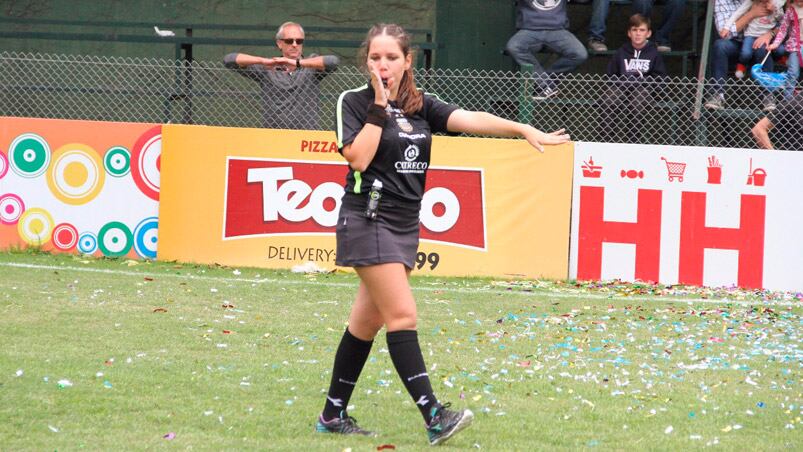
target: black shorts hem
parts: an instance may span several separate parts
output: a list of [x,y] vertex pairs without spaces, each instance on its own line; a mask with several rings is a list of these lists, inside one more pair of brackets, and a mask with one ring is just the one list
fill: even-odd
[[336,260],[335,265],[343,267],[362,267],[382,264],[391,263],[400,263],[412,270],[414,266],[412,262],[406,262],[404,256],[384,256],[372,258],[353,260]]

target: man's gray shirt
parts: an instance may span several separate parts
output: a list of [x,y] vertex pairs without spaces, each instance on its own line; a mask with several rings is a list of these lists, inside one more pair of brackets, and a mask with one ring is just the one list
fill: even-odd
[[321,71],[304,68],[292,71],[282,69],[271,69],[261,65],[252,65],[245,67],[240,67],[236,62],[237,53],[231,53],[224,57],[225,67],[236,71],[242,75],[255,81],[260,85],[262,106],[262,126],[266,128],[285,129],[309,129],[316,130],[320,128],[319,123],[320,96],[319,83],[324,77],[336,69],[339,62],[337,56],[324,56],[324,62],[325,70]]

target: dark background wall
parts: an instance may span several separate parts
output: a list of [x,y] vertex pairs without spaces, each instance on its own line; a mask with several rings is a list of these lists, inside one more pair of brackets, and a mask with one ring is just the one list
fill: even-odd
[[[194,30],[193,36],[200,37],[271,39],[275,33],[275,26],[287,20],[294,20],[306,26],[353,28],[365,30],[373,23],[381,21],[398,23],[407,28],[433,29],[435,40],[440,47],[434,54],[434,67],[509,70],[516,68],[511,59],[502,54],[506,41],[514,31],[514,0],[508,0],[278,0],[272,1],[239,0],[1,0],[0,13],[3,18],[65,19],[107,22],[110,26],[90,29],[73,25],[36,25],[1,23],[3,32],[26,31],[40,31],[60,33],[85,33],[155,35],[150,24],[163,24],[180,35],[185,34],[183,29],[168,26],[178,23],[263,25],[263,29],[250,31]],[[150,44],[88,41],[20,39],[0,37],[0,49],[10,51],[138,57],[175,58],[175,45],[159,43]],[[196,60],[217,61],[227,52],[236,51],[268,55],[276,54],[275,46],[230,46],[206,44],[193,47],[193,53]],[[673,33],[673,48],[687,50],[698,46],[702,38],[700,33],[696,44],[692,42],[693,23],[699,23],[702,30],[702,11],[695,16],[690,3],[685,16]],[[631,12],[630,5],[613,5],[608,21],[608,43],[612,50],[624,42],[627,19]],[[586,42],[591,9],[590,0],[588,4],[569,3],[570,29],[582,42]],[[356,48],[315,47],[306,49],[307,53],[337,54],[348,64],[356,63]],[[362,40],[364,32],[345,33],[317,31],[308,33],[308,39]],[[580,72],[602,72],[608,57],[597,56],[581,67]],[[680,73],[680,58],[668,57],[668,63],[673,73]],[[136,22],[149,25],[123,28],[112,24],[121,22]],[[653,20],[659,23],[663,7],[660,3],[655,9]],[[547,62],[553,57],[543,55]]]

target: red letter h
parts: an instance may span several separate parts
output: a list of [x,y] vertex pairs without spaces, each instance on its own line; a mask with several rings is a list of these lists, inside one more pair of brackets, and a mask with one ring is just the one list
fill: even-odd
[[602,260],[602,242],[617,243],[631,243],[636,245],[635,278],[645,281],[657,282],[659,277],[660,255],[662,194],[661,190],[638,189],[637,223],[608,221],[603,221],[604,203],[604,188],[580,186],[580,213],[578,233],[578,265],[577,278],[581,280],[600,279]]
[[754,288],[761,288],[763,280],[763,262],[765,223],[765,195],[741,195],[740,228],[705,227],[706,194],[698,192],[683,192],[682,197],[680,243],[679,282],[683,284],[703,285],[704,249],[730,249],[739,251],[737,284],[741,287]]

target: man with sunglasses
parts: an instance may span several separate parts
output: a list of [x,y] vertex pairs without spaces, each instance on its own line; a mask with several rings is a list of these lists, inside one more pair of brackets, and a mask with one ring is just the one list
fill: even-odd
[[255,81],[260,85],[263,108],[263,127],[283,129],[320,129],[318,122],[320,100],[319,83],[324,77],[335,70],[339,63],[339,57],[332,55],[303,57],[303,47],[305,34],[301,25],[293,22],[286,22],[279,27],[276,36],[276,44],[282,53],[280,57],[267,58],[241,53],[230,53],[223,58],[225,66]]

